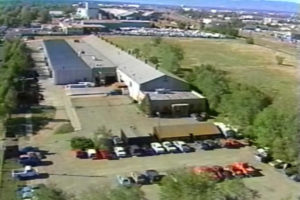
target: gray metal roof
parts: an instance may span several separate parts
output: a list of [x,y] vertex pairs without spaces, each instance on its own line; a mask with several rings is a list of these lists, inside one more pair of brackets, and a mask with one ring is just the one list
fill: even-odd
[[80,59],[74,50],[70,47],[66,41],[62,40],[45,40],[44,43],[44,47],[47,56],[53,69],[53,70],[66,69],[87,69],[88,67],[85,62],[84,63],[82,59]]
[[83,52],[85,53],[81,53],[80,56],[81,58],[89,67],[94,68],[116,68],[116,65],[114,64],[102,54],[91,46],[83,41],[80,40],[79,42],[74,42],[74,40],[67,40],[67,42],[77,53],[78,56],[79,54],[78,52]]
[[197,93],[197,94],[193,92],[185,91],[170,91],[166,93],[148,92],[144,92],[147,94],[148,94],[150,99],[153,100],[184,100],[197,99],[206,98],[201,95]]
[[83,38],[83,40],[100,52],[106,57],[117,65],[119,70],[120,70],[139,84],[142,84],[151,81],[160,77],[165,76],[165,74],[143,62],[131,55],[102,40],[95,36],[88,36]]

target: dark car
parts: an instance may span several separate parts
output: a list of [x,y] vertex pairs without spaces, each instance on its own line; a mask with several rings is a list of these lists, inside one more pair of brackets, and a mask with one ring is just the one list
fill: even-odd
[[26,146],[28,147],[25,147],[19,150],[20,155],[26,154],[30,152],[39,152],[39,149],[35,147],[30,146]]
[[131,174],[131,178],[133,179],[136,184],[145,185],[145,184],[149,184],[149,178],[144,174],[143,174],[136,172],[132,172]]
[[141,148],[143,152],[144,156],[152,156],[156,155],[156,154],[152,148],[148,145],[143,145]]
[[81,151],[76,151],[76,158],[83,159],[87,159],[88,157],[88,156],[87,152],[83,151],[79,150]]
[[33,157],[22,157],[20,158],[19,159],[19,163],[24,166],[37,166],[41,164],[41,160],[39,158]]
[[150,183],[153,183],[158,182],[162,179],[162,175],[158,174],[160,173],[155,170],[146,170],[144,173],[144,174],[148,179]]
[[137,157],[143,156],[145,155],[144,150],[137,145],[131,145],[129,149],[129,151],[132,157],[133,156],[139,156]]

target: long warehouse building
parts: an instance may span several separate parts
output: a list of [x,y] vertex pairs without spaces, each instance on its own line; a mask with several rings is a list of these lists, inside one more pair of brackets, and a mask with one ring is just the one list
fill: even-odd
[[63,85],[72,83],[76,83],[86,81],[92,82],[93,80],[92,70],[77,54],[70,46],[65,40],[45,40],[43,44],[45,52],[46,60],[49,66],[53,79],[54,84],[59,85]]

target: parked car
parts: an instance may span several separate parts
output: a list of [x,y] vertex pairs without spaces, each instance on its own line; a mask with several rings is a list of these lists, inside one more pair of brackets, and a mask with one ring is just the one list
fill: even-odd
[[144,156],[151,156],[156,155],[155,151],[148,145],[143,145],[141,149],[143,150],[144,154]]
[[266,163],[270,162],[272,158],[271,157],[268,151],[270,151],[266,148],[259,148],[258,150],[257,148],[257,153],[255,155],[255,159],[259,161],[260,162]]
[[83,159],[87,159],[88,157],[88,156],[87,152],[81,150],[77,150],[75,153],[76,158]]
[[25,155],[21,155],[19,159],[19,163],[24,166],[37,166],[41,164],[41,160],[40,159],[36,157],[32,157]]
[[113,145],[118,146],[123,146],[124,145],[124,141],[118,136],[112,136],[112,139]]
[[86,150],[88,157],[89,158],[93,158],[94,160],[97,156],[97,151],[94,149],[87,149],[87,152]]
[[161,144],[157,142],[153,142],[152,144],[151,142],[151,147],[155,152],[157,154],[161,154],[165,153],[165,150]]
[[114,159],[112,155],[109,151],[105,150],[99,150],[98,152],[97,150],[97,155],[99,156],[96,156],[100,159],[108,159],[109,160]]
[[39,149],[36,147],[28,146],[26,147],[25,147],[19,150],[20,155],[26,154],[30,152],[39,152]]
[[179,149],[179,151],[187,153],[190,152],[194,151],[194,149],[186,144],[184,141],[174,141],[172,142],[177,149]]
[[144,174],[136,172],[131,172],[130,177],[131,175],[132,180],[133,179],[136,184],[140,184],[142,185],[149,184],[149,178]]
[[167,152],[173,153],[178,152],[177,148],[170,142],[168,141],[164,141],[166,142],[162,142],[162,146],[164,147]]
[[137,145],[131,145],[129,149],[131,157],[132,156],[139,156],[137,157],[141,156],[144,156],[145,154],[142,148],[141,148]]
[[279,159],[277,159],[268,163],[270,164],[268,165],[272,166],[277,169],[283,169],[286,163]]
[[11,176],[12,174],[12,178],[19,179],[19,180],[32,179],[38,177],[39,174],[38,171],[30,166],[26,166],[22,169],[20,169],[12,170]]
[[300,174],[295,174],[289,177],[291,180],[292,180],[296,182],[300,182]]
[[118,184],[122,186],[129,187],[133,185],[133,182],[131,178],[129,177],[118,175],[117,174],[117,178],[116,176]]
[[151,170],[146,170],[143,174],[148,178],[149,182],[150,183],[154,183],[158,182],[162,179],[162,175],[160,175],[158,171],[150,169]]
[[240,148],[245,146],[245,145],[237,140],[233,139],[224,139],[220,140],[220,146],[224,148],[229,148],[231,149],[236,148]]
[[114,147],[114,153],[115,153],[117,157],[122,158],[126,157],[127,155],[126,151],[125,151],[124,147],[116,146],[118,147]]

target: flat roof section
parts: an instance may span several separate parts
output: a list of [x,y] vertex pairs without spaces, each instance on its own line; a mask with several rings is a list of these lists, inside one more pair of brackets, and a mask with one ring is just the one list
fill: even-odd
[[90,45],[81,40],[77,40],[80,42],[76,42],[73,40],[67,40],[67,43],[77,52],[85,52],[80,55],[80,56],[83,61],[90,67],[93,68],[116,68],[116,65],[114,64],[102,54],[98,51],[96,50]]
[[153,80],[161,77],[165,76],[165,74],[134,57],[112,45],[93,35],[82,38],[84,41],[92,46],[98,51],[102,53],[106,57],[117,65],[119,70],[120,70],[128,76],[133,80],[139,84],[142,84]]
[[160,139],[164,139],[180,137],[189,137],[191,133],[195,136],[205,136],[212,135],[210,136],[216,135],[220,135],[221,133],[219,129],[213,123],[205,122],[200,122],[202,123],[190,124],[174,125],[158,126],[154,127],[154,131],[156,136]]
[[66,69],[87,69],[88,67],[86,64],[77,54],[70,46],[65,40],[45,40],[44,42],[44,46],[47,56],[51,63],[53,70]]
[[170,91],[166,93],[150,92],[144,92],[149,95],[150,100],[154,100],[153,101],[157,100],[161,101],[162,100],[184,100],[189,99],[187,100],[194,99],[201,99],[206,98],[200,95],[201,94],[196,95],[195,93],[187,91]]

